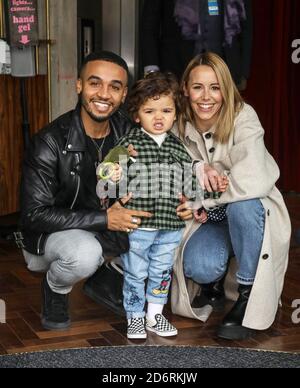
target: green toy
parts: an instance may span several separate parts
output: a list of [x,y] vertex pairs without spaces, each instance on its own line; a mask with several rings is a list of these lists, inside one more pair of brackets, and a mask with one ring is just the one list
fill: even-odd
[[113,176],[114,172],[114,168],[116,163],[120,163],[120,159],[123,163],[124,160],[128,161],[130,157],[130,153],[129,153],[128,149],[122,146],[117,146],[110,151],[103,161],[98,167],[96,173],[99,180],[108,180]]

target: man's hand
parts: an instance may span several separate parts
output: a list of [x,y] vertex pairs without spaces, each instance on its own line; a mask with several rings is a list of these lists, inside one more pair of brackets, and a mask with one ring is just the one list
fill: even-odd
[[188,221],[192,219],[193,219],[193,211],[190,207],[190,205],[186,197],[181,195],[180,198],[181,203],[182,203],[177,209],[177,216],[183,220],[184,221]]
[[[115,231],[121,231],[129,233],[134,230],[138,229],[142,222],[141,218],[150,218],[154,216],[150,213],[141,211],[129,210],[125,208],[117,201],[112,207],[107,210],[108,224],[108,230]],[[122,204],[124,205],[132,199],[132,194],[129,195],[121,199]]]

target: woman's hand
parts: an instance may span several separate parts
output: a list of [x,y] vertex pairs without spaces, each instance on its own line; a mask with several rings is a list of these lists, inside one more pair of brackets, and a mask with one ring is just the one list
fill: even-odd
[[212,167],[208,164],[205,164],[204,167],[204,178],[203,176],[204,182],[204,188],[209,192],[218,192],[219,187],[223,187],[223,180],[218,171]]
[[196,176],[203,190],[207,190],[209,192],[225,192],[229,184],[229,179],[225,176],[221,176],[218,171],[206,163],[201,163],[201,162],[196,165]]

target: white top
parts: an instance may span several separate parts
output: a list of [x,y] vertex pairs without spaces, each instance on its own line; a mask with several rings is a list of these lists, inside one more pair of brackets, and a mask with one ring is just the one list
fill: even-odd
[[157,143],[159,147],[161,147],[163,143],[167,136],[167,133],[160,134],[156,135],[148,132],[142,128],[142,131],[148,135],[150,137]]

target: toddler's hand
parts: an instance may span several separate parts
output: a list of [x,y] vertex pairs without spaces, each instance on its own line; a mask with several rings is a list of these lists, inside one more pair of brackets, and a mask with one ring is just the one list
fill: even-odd
[[229,180],[227,176],[222,176],[221,178],[221,182],[219,184],[218,191],[222,193],[226,192],[229,185]]
[[132,144],[131,143],[128,147],[128,151],[131,157],[136,157],[138,156],[138,152],[137,152]]
[[114,171],[112,177],[110,179],[112,182],[117,183],[121,180],[122,175],[122,171],[123,171],[121,166],[119,164],[115,163],[114,166]]
[[208,221],[208,217],[207,212],[203,209],[199,211],[199,210],[194,211],[194,217],[197,222],[203,224],[207,222]]

